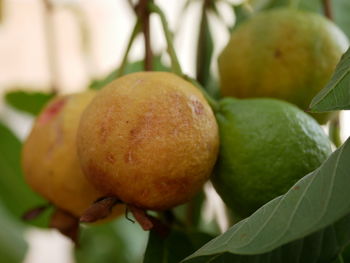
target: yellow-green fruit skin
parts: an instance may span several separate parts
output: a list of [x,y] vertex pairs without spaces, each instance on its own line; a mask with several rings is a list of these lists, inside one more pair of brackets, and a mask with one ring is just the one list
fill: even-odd
[[[346,35],[332,22],[320,15],[291,9],[275,9],[257,15],[241,25],[232,33],[230,40],[219,57],[218,61],[222,92],[223,96],[231,96],[239,98],[258,97],[273,97],[289,101],[297,105],[303,110],[307,109],[311,100],[328,82],[341,56],[346,50],[349,44]],[[327,116],[318,114],[316,118],[322,123],[327,120]]]
[[260,207],[272,199],[283,194],[300,179],[320,166],[331,154],[331,142],[318,123],[311,117],[292,104],[281,100],[265,98],[247,99],[240,99],[226,98],[220,101],[220,109],[216,115],[219,126],[221,143],[219,155],[212,180],[217,191],[228,207],[240,218],[247,217]]
[[96,93],[91,91],[70,95],[64,96],[59,96],[50,101],[37,118],[29,135],[24,144],[22,152],[22,165],[26,180],[33,189],[58,207],[78,217],[98,198],[104,195],[95,189],[86,179],[84,176],[77,157],[76,138],[77,130],[81,114],[88,103],[92,100]]
[[199,190],[210,175],[217,156],[219,141],[217,124],[213,112],[199,90],[190,83],[171,73],[161,72],[140,72],[127,75],[116,80],[102,89],[86,109],[81,119],[78,134],[78,152],[82,166],[88,179],[98,188],[107,193],[118,197],[124,202],[144,209],[159,210],[165,210],[188,201]]

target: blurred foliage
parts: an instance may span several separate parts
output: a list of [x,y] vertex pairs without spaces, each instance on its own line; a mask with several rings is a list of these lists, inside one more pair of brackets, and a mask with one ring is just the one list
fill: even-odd
[[25,254],[27,250],[28,246],[24,238],[24,228],[15,220],[13,218],[6,210],[0,201],[0,262],[13,263],[19,263],[23,261]]
[[5,101],[11,106],[18,110],[34,115],[38,115],[41,110],[46,103],[52,98],[53,98],[54,94],[50,93],[34,92],[18,90],[19,91],[12,91],[5,94]]
[[81,229],[80,246],[75,249],[75,257],[78,263],[117,263],[121,262],[126,263],[141,263],[142,261],[144,250],[144,245],[146,241],[148,233],[144,231],[137,225],[127,220],[123,217],[106,224],[98,224],[87,226]]
[[[0,196],[0,200],[7,209],[15,218],[20,219],[25,212],[39,205],[47,204],[47,201],[40,197],[31,190],[25,181],[21,169],[21,143],[11,131],[4,125],[0,122]],[[45,216],[43,215],[39,218],[30,222],[37,226],[45,227],[48,223],[47,212]]]
[[151,231],[150,233],[148,242],[143,263],[161,263],[165,262],[170,263],[177,263],[188,256],[193,252],[209,241],[214,237],[204,233],[187,231],[173,228],[168,236],[162,238],[156,231]]

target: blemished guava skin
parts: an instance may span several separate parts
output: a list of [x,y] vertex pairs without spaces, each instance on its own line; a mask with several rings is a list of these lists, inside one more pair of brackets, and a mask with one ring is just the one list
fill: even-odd
[[217,157],[219,141],[217,124],[212,110],[199,90],[193,85],[172,73],[160,72],[140,72],[127,75],[114,81],[102,89],[85,110],[81,119],[78,134],[78,153],[82,167],[89,181],[99,189],[107,194],[116,196],[125,203],[144,209],[157,210],[165,210],[186,202],[197,193],[210,176]]
[[[31,187],[37,192],[58,207],[71,214],[76,217],[80,217],[85,210],[97,199],[103,196],[103,193],[99,192],[88,182],[84,176],[77,157],[76,140],[76,134],[81,114],[87,105],[97,93],[91,90],[86,92],[63,96],[58,96],[50,101],[45,107],[36,119],[31,131],[24,144],[22,152],[22,166],[26,180]],[[116,207],[111,218],[124,212],[121,207]]]
[[255,99],[242,99],[225,98],[220,103],[220,110],[216,115],[219,126],[221,143],[219,155],[212,180],[217,191],[226,204],[235,214],[239,218],[247,217],[267,202],[278,196],[283,194],[301,178],[320,166],[322,162],[326,160],[331,153],[331,143],[324,131],[313,118],[293,105],[282,100],[261,98]]
[[[232,34],[229,42],[220,55],[218,61],[222,95],[240,98],[265,97],[272,97],[288,101],[296,105],[303,110],[307,110],[312,99],[319,91],[325,87],[342,55],[350,45],[346,36],[333,22],[323,16],[313,13],[293,9],[281,8],[260,13],[240,25]],[[330,118],[331,114],[312,114],[320,123],[324,123]]]

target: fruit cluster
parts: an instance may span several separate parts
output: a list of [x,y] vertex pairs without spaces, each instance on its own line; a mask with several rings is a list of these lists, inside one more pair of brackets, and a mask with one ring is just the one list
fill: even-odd
[[[114,196],[123,204],[145,210],[164,211],[189,201],[211,176],[214,186],[222,198],[238,217],[245,217],[270,200],[284,193],[299,179],[318,167],[331,154],[331,143],[315,120],[296,106],[280,99],[289,101],[304,109],[315,94],[323,87],[348,43],[343,33],[323,17],[308,13],[280,9],[256,16],[240,26],[233,34],[229,43],[220,57],[219,64],[222,91],[223,95],[249,99],[222,98],[213,110],[200,90],[188,81],[172,73],[158,72],[140,72],[127,75],[115,80],[97,92],[90,91],[55,98],[43,110],[37,119],[23,149],[23,167],[27,181],[31,187],[59,208],[79,218],[97,198]],[[116,206],[111,217],[122,214],[123,206]],[[249,97],[273,97],[279,99],[253,98]]]

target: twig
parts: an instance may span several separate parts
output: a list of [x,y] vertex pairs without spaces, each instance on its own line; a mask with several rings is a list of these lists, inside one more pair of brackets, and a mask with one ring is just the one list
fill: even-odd
[[140,0],[138,4],[135,9],[136,13],[142,24],[142,30],[144,37],[145,48],[145,52],[144,67],[146,71],[151,71],[153,68],[153,54],[151,45],[150,26],[150,12],[148,8],[148,4],[151,0]]
[[332,10],[331,1],[332,0],[322,0],[323,2],[324,15],[328,18],[328,19],[333,20]]
[[51,79],[50,88],[53,93],[56,94],[59,92],[59,72],[57,58],[55,50],[56,50],[55,42],[55,31],[54,24],[52,18],[54,7],[50,0],[42,0],[44,5],[44,26],[47,50],[48,60],[48,65]]
[[182,76],[182,72],[175,50],[173,44],[172,35],[169,28],[166,18],[163,12],[157,5],[152,2],[150,2],[148,6],[150,11],[155,13],[159,15],[163,28],[167,44],[167,47],[169,55],[171,59],[171,62],[172,72],[180,76]]
[[329,136],[331,140],[334,144],[336,147],[340,147],[342,144],[342,142],[340,134],[340,126],[339,113],[338,113],[330,120],[329,127]]
[[132,32],[123,58],[117,74],[117,77],[119,77],[124,74],[124,73],[128,58],[128,55],[131,49],[133,43],[139,33],[141,28],[141,24],[139,19],[137,19],[134,28]]

